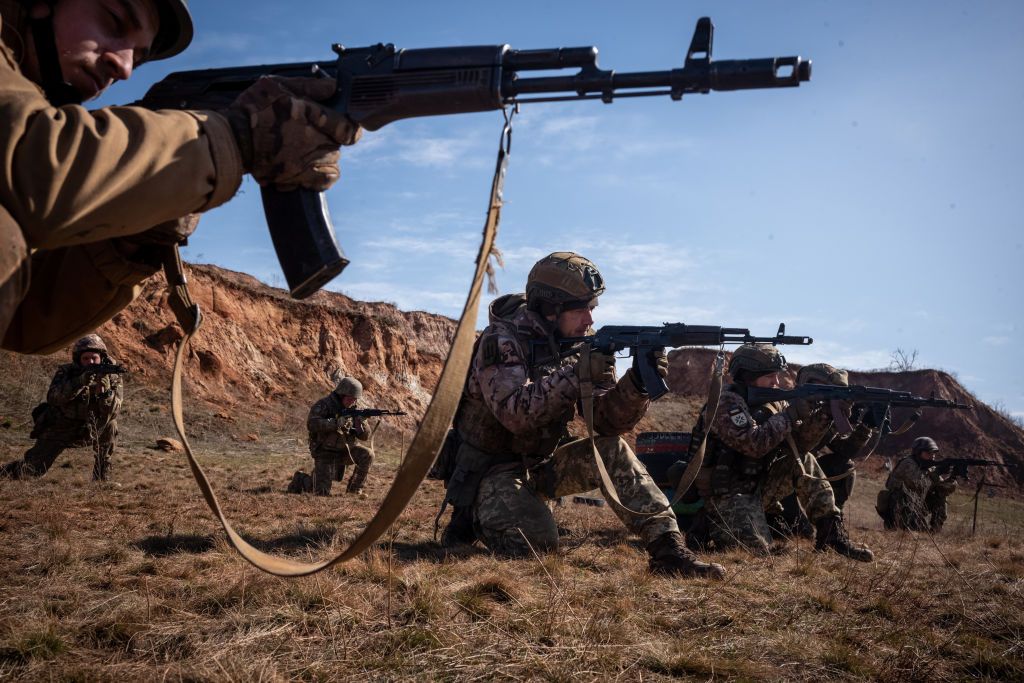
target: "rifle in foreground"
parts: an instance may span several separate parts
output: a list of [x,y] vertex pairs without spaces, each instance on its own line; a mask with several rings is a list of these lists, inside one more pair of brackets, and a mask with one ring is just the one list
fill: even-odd
[[363,419],[372,417],[389,416],[402,416],[408,414],[403,411],[394,411],[383,409],[370,408],[366,409],[343,409],[338,413],[338,417],[345,418],[349,417]]
[[941,460],[935,461],[935,466],[940,474],[952,473],[953,477],[966,479],[968,475],[968,469],[971,467],[998,467],[1006,469],[1014,469],[1019,466],[1015,464],[1008,464],[990,460],[969,458],[946,458]]
[[125,374],[129,372],[127,368],[122,365],[111,363],[101,363],[94,365],[84,366],[81,371],[84,374],[98,377],[113,374]]
[[[615,325],[603,326],[592,335],[579,337],[562,338],[559,342],[574,345],[560,352],[559,357],[565,357],[579,352],[578,344],[588,344],[594,349],[606,354],[612,354],[626,350],[637,359],[641,380],[651,400],[655,400],[668,392],[668,386],[659,374],[651,352],[657,349],[696,346],[720,346],[724,344],[767,343],[779,345],[810,345],[814,339],[804,336],[785,335],[785,324],[780,324],[776,336],[762,337],[751,335],[749,330],[744,328],[726,328],[715,326],[691,325],[680,323],[667,323],[661,326],[629,326]],[[547,349],[547,341],[531,341],[531,352],[535,357]]]
[[[595,46],[525,50],[515,50],[506,45],[400,49],[389,43],[357,48],[332,45],[336,58],[321,61],[174,72],[156,84],[135,104],[153,109],[224,109],[262,75],[307,76],[318,74],[337,79],[337,95],[326,104],[371,131],[390,123],[405,118],[489,111],[527,103],[597,99],[610,104],[615,98],[666,95],[677,101],[686,94],[748,89],[795,87],[811,78],[811,62],[798,56],[711,61],[714,24],[705,16],[697,24],[683,67],[664,71],[620,72],[598,68]],[[285,192],[267,186],[260,189],[270,234],[293,298],[307,298],[343,270],[348,262],[338,245],[323,193],[300,189]],[[529,71],[579,69],[571,75],[528,77]]]

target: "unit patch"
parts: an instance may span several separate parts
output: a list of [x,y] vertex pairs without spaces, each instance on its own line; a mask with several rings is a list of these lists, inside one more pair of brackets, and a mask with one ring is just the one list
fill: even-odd
[[749,419],[745,412],[738,408],[734,408],[729,411],[729,416],[734,425],[741,428],[746,427],[749,423]]

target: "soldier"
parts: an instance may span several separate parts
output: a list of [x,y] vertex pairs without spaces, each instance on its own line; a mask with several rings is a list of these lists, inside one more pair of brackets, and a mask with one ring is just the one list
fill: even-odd
[[61,365],[52,380],[47,395],[47,401],[32,412],[35,423],[31,436],[38,441],[24,454],[24,460],[10,462],[0,470],[0,476],[9,478],[38,477],[46,473],[62,451],[68,448],[91,447],[96,451],[92,480],[107,480],[117,432],[117,417],[122,401],[121,368],[113,363],[102,339],[95,333],[77,340],[72,349],[72,363]]
[[[709,431],[706,458],[697,480],[698,490],[706,500],[707,538],[719,549],[740,543],[756,553],[769,553],[772,539],[765,512],[781,511],[778,501],[794,491],[815,528],[816,551],[831,549],[858,561],[871,561],[874,555],[867,548],[851,545],[831,487],[808,449],[819,442],[832,426],[833,419],[826,406],[803,400],[764,404],[751,409],[746,399],[748,387],[778,388],[780,374],[786,367],[785,357],[771,344],[746,344],[737,348],[730,361],[729,370],[733,383],[722,392],[714,424],[705,425],[706,407],[699,416],[692,442],[697,444],[705,430]],[[793,440],[796,452],[790,452],[789,437]]]
[[[841,511],[852,493],[856,478],[856,472],[853,459],[860,451],[877,433],[877,429],[869,424],[871,413],[867,410],[850,432],[839,430],[833,422],[819,442],[807,450],[815,456],[822,471],[828,479],[835,478],[831,483],[837,508]],[[847,371],[838,369],[824,362],[803,366],[798,372],[796,381],[798,385],[812,383],[849,386]],[[800,509],[794,493],[782,500],[785,511],[780,520],[769,514],[769,524],[772,529],[792,530],[802,534],[805,528],[813,538],[813,529]],[[813,436],[813,430],[807,435]]]
[[194,215],[224,203],[235,194],[246,171],[261,185],[326,189],[338,178],[338,145],[357,140],[359,129],[348,119],[314,102],[334,95],[334,79],[260,79],[224,111],[151,111],[137,107],[110,107],[89,111],[78,104],[97,96],[115,81],[128,79],[139,64],[175,56],[189,45],[194,31],[185,0],[0,0],[0,167],[0,346],[23,353],[43,353],[57,349],[106,321],[138,295],[140,283],[159,268],[170,246],[185,239],[197,224]]
[[[578,353],[560,359],[561,352],[570,350],[560,339],[588,334],[593,322],[592,312],[605,288],[600,273],[590,260],[571,252],[555,252],[537,262],[529,273],[525,293],[502,296],[489,306],[489,324],[478,339],[455,424],[460,440],[453,471],[446,481],[446,501],[456,509],[441,541],[447,545],[479,539],[494,553],[515,557],[558,549],[559,531],[548,503],[561,497],[598,488],[600,481],[589,439],[572,440],[567,427],[577,412],[581,398],[581,376],[593,378],[594,390],[594,422],[597,448],[624,505],[634,511],[655,511],[668,502],[620,435],[632,429],[648,409],[649,400],[634,368],[616,381],[614,357],[591,350],[587,369]],[[673,513],[668,509],[650,516],[637,516],[615,509],[622,522],[645,542],[651,571],[672,575],[722,578],[725,570],[719,565],[701,562],[686,548]],[[662,349],[653,359],[667,376],[667,357]]]
[[373,450],[356,442],[369,440],[370,432],[360,417],[346,416],[343,411],[357,409],[359,400],[362,396],[362,385],[355,377],[347,376],[340,380],[333,392],[320,400],[311,408],[307,422],[310,452],[314,460],[314,469],[311,485],[313,492],[320,496],[329,496],[334,481],[343,482],[346,465],[354,464],[354,469],[347,486],[347,493],[362,495],[363,487],[374,457]]
[[935,441],[929,437],[918,437],[913,443],[910,455],[902,459],[888,477],[885,489],[879,492],[876,507],[887,529],[904,529],[940,532],[947,517],[947,498],[955,491],[957,486],[952,474],[943,479],[934,464],[935,455],[940,450]]

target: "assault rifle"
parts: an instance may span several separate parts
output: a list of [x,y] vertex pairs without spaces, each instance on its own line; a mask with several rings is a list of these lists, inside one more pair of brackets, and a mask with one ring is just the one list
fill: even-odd
[[124,374],[129,372],[127,368],[122,365],[106,362],[98,364],[86,366],[82,367],[81,372],[84,375],[89,375],[93,377],[98,377],[113,374]]
[[[747,89],[794,87],[810,79],[812,63],[798,56],[711,61],[714,24],[706,17],[699,19],[683,67],[664,71],[622,72],[599,69],[595,46],[525,50],[516,50],[504,45],[400,49],[389,43],[354,49],[332,44],[336,57],[321,61],[174,72],[153,86],[137,104],[152,109],[224,109],[261,76],[310,76],[318,74],[337,79],[337,95],[326,104],[368,130],[376,130],[389,123],[406,118],[498,110],[527,103],[597,99],[610,104],[615,98],[664,95],[679,101],[685,94]],[[261,190],[268,225],[277,255],[293,298],[307,298],[343,270],[348,262],[338,245],[323,194],[303,189],[285,192],[265,186]],[[571,75],[528,77],[530,71],[579,69]]]
[[[747,387],[747,400],[750,405],[755,405],[784,400],[804,399],[814,401],[852,401],[861,413],[861,420],[885,434],[890,432],[890,408],[895,407],[909,407],[916,408],[933,407],[949,409],[973,409],[974,406],[943,398],[918,396],[910,392],[856,385],[847,387],[808,383],[787,390],[766,388]],[[919,411],[910,420],[915,421],[920,415]]]
[[1006,469],[1015,469],[1019,465],[1001,463],[997,461],[969,458],[946,458],[934,462],[939,474],[952,473],[953,478],[959,478],[966,479],[968,475],[968,468],[973,467],[1000,467]]
[[403,411],[394,411],[383,409],[372,408],[364,409],[353,409],[342,409],[337,416],[343,418],[351,417],[361,419],[384,416],[402,416],[408,414]]
[[[690,346],[719,346],[726,344],[765,343],[788,345],[808,345],[814,342],[812,338],[803,336],[790,336],[785,334],[785,324],[780,324],[776,336],[760,337],[751,335],[749,330],[744,328],[728,328],[677,323],[666,323],[661,326],[632,326],[612,325],[600,327],[593,335],[559,339],[561,343],[575,345],[559,352],[559,358],[579,353],[578,344],[587,344],[606,355],[629,349],[629,356],[635,356],[643,385],[651,400],[655,400],[668,392],[668,386],[658,372],[652,353],[656,349]],[[535,340],[531,342],[531,352],[536,363],[538,353],[547,348],[547,341]]]

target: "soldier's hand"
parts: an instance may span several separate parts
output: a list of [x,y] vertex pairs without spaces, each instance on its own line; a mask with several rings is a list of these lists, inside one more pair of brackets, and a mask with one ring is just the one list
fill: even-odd
[[615,357],[611,354],[605,354],[595,349],[591,349],[589,356],[589,367],[582,366],[585,360],[582,356],[576,365],[576,374],[578,378],[582,378],[589,377],[594,384],[606,384],[615,382]]
[[799,398],[790,402],[785,410],[786,413],[794,423],[799,422],[804,422],[810,419],[818,405],[805,399]]
[[327,190],[338,178],[339,146],[353,144],[361,136],[361,128],[346,117],[318,103],[335,95],[336,80],[327,78],[296,78],[263,77],[239,95],[226,112],[237,139],[246,169],[260,185],[271,185],[284,190],[303,187],[319,191]]

